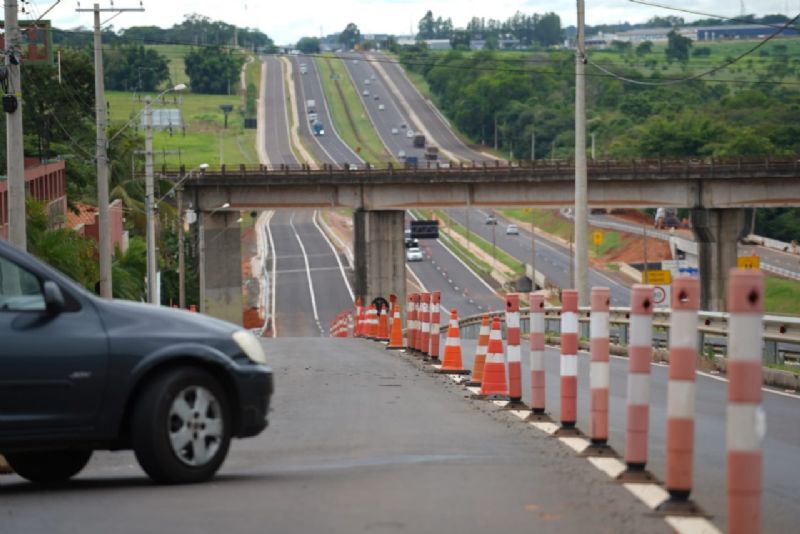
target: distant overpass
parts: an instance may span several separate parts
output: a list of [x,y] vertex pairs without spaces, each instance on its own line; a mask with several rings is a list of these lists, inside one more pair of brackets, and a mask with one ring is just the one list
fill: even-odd
[[[224,167],[187,178],[185,169],[174,170],[162,169],[162,176],[181,182],[201,219],[201,297],[208,313],[233,320],[241,316],[240,277],[232,266],[239,265],[239,228],[236,222],[240,210],[293,208],[354,209],[355,293],[365,299],[394,292],[403,295],[405,286],[405,257],[402,236],[404,209],[429,207],[512,206],[558,208],[574,205],[574,167],[570,162],[538,161],[513,164],[426,164],[416,168],[397,168],[390,164],[381,169],[341,170],[329,166],[320,170],[283,165],[277,168]],[[656,160],[596,161],[589,164],[589,207],[606,208],[691,207],[692,226],[698,244],[702,310],[725,310],[725,280],[729,268],[736,265],[738,239],[748,232],[744,208],[800,206],[800,163],[796,160],[707,160],[688,159],[682,160]]]
[[[346,208],[374,210],[462,206],[516,206],[554,208],[573,206],[574,202],[574,168],[571,162],[538,160],[509,166],[498,164],[451,165],[447,168],[421,164],[418,168],[400,168],[389,165],[384,168],[349,171],[330,168],[318,170],[285,166],[274,169],[241,166],[210,170],[187,179],[184,186],[191,191],[200,211],[211,211],[226,203],[233,209],[306,207],[311,208]],[[800,164],[795,160],[638,160],[589,162],[589,207],[620,208],[668,207],[703,208],[779,207],[800,205]],[[178,180],[186,171],[162,169],[162,175]]]

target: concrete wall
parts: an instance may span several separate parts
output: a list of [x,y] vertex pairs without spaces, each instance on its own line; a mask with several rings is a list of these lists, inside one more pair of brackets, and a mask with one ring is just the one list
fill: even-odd
[[242,287],[241,250],[241,237],[240,226],[237,221],[239,212],[200,213],[200,311],[214,317],[242,326],[244,307]]
[[367,303],[379,296],[386,298],[392,293],[398,295],[400,302],[404,302],[405,288],[404,211],[377,211],[357,210],[354,215],[355,294]]

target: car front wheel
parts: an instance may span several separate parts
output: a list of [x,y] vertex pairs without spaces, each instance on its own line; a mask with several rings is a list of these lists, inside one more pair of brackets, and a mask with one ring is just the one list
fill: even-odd
[[45,451],[10,453],[5,455],[7,462],[18,475],[32,482],[46,484],[63,482],[71,478],[80,472],[88,462],[92,454],[92,450],[58,450],[54,451]]
[[226,457],[231,437],[231,416],[227,398],[223,389],[217,380],[207,372],[191,368],[180,368],[159,376],[143,390],[137,401],[131,423],[132,445],[138,461],[147,474],[156,482],[170,484],[200,482],[212,478]]

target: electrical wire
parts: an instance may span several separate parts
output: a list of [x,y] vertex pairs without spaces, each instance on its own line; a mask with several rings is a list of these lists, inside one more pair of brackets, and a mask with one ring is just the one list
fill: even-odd
[[709,70],[685,78],[668,80],[658,82],[624,77],[588,59],[583,49],[581,52],[584,58],[587,58],[588,63],[602,72],[619,80],[629,83],[654,87],[680,84],[700,79],[701,78],[712,75],[733,64],[759,49],[786,29],[800,18],[800,13],[779,29],[746,51],[735,57]]
[[683,8],[679,8],[658,3],[641,0],[629,0],[629,2],[635,3],[652,7],[657,7],[669,10],[690,14],[703,16],[742,23],[742,24],[768,26],[777,29],[782,29],[781,26],[765,23],[759,23],[748,19],[734,18],[721,15],[707,13]]

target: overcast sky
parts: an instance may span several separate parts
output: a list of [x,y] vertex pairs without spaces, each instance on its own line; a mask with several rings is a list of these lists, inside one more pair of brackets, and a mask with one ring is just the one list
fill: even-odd
[[[526,13],[541,13],[554,11],[560,15],[564,26],[574,25],[576,20],[576,2],[565,0],[303,0],[298,1],[280,0],[168,0],[160,1],[144,0],[145,13],[122,13],[111,22],[115,28],[142,25],[155,25],[166,27],[183,20],[185,14],[196,13],[241,26],[256,27],[270,36],[279,44],[294,43],[302,36],[338,33],[350,22],[356,23],[363,33],[408,34],[410,30],[416,31],[416,24],[429,8],[435,16],[452,19],[456,27],[463,27],[472,16],[505,19],[519,10]],[[690,20],[698,17],[662,8],[646,6],[626,0],[586,0],[587,24],[630,22],[643,22],[653,16],[678,15]],[[659,4],[733,17],[740,13],[740,2],[735,0],[652,0]],[[92,25],[92,14],[75,12],[75,2],[67,1],[57,5],[48,15],[56,26],[67,28]],[[800,12],[800,0],[745,0],[746,12],[760,15],[792,12],[791,17]],[[21,14],[20,18],[36,18],[52,4],[52,0],[34,0],[31,17]],[[115,0],[114,5],[121,7],[135,7],[140,0]],[[81,7],[89,7],[96,1],[103,7],[110,7],[110,0],[83,0]]]

